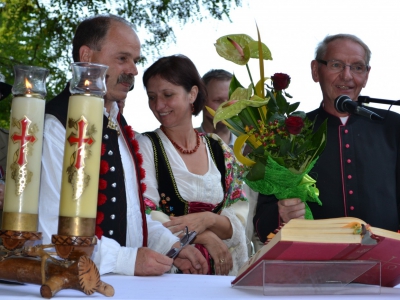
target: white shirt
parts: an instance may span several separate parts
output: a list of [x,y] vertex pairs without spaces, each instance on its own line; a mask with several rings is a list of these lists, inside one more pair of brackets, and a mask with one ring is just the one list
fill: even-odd
[[[174,176],[178,190],[183,199],[189,202],[200,202],[214,204],[220,203],[224,197],[224,193],[221,184],[221,174],[212,159],[208,147],[206,147],[208,158],[208,170],[206,174],[200,175],[191,173],[187,168],[185,163],[175,148],[160,128],[154,131],[160,136]],[[223,209],[221,215],[225,216],[230,220],[233,231],[232,237],[223,241],[231,251],[234,264],[233,268],[229,274],[234,276],[240,267],[248,258],[245,234],[245,225],[247,221],[248,209],[248,202],[238,201],[229,207]],[[145,136],[138,136],[138,140],[140,144],[140,152],[142,153],[144,161],[143,166],[146,171],[146,177],[144,181],[147,187],[144,196],[159,206],[160,196],[158,190],[158,185],[154,161],[154,155],[151,140]],[[163,217],[159,211],[152,211],[152,216],[157,219],[163,222],[169,219],[169,217]]]
[[[137,252],[138,248],[142,246],[143,239],[142,232],[142,219],[139,204],[138,190],[136,180],[135,166],[124,139],[121,134],[118,139],[121,155],[122,163],[124,167],[125,182],[127,197],[127,228],[126,247],[122,247],[114,240],[103,236],[97,243],[92,258],[99,270],[100,274],[112,272],[127,275],[133,275],[135,266]],[[42,162],[39,208],[39,230],[43,235],[43,244],[47,244],[51,243],[51,235],[57,234],[62,171],[65,137],[66,130],[56,117],[46,114],[45,119]],[[151,249],[163,254],[167,253],[174,243],[178,241],[176,237],[158,221],[153,221],[150,216],[146,216],[148,228],[148,247]],[[110,112],[112,121],[117,122],[116,118],[118,111],[118,105],[114,102]],[[108,117],[109,114],[104,110],[104,114]]]

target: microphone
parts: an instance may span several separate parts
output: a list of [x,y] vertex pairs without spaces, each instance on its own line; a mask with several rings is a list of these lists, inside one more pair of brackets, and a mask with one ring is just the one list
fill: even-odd
[[347,112],[351,114],[354,114],[366,117],[372,120],[383,120],[384,118],[372,111],[367,109],[364,107],[359,105],[346,95],[341,95],[335,99],[335,107],[337,111],[342,113]]

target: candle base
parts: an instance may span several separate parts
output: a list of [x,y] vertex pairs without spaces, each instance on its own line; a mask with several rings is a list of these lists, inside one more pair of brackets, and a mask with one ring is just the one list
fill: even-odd
[[42,233],[40,232],[34,232],[7,230],[0,230],[0,238],[1,238],[3,242],[3,246],[8,250],[13,250],[21,248],[25,246],[31,246],[33,245],[35,241],[43,239],[42,238]]
[[82,256],[86,256],[91,257],[92,253],[93,253],[94,247],[97,243],[97,238],[94,236],[72,236],[52,235],[52,244],[54,244],[58,256],[64,259],[73,260],[77,260]]
[[9,212],[3,211],[2,224],[1,228],[4,230],[11,230],[25,232],[33,232],[37,231],[38,225],[38,214],[21,213]]

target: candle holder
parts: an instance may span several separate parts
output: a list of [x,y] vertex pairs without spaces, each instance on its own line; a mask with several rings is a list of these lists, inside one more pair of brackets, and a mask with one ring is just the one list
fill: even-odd
[[44,118],[46,87],[45,83],[48,73],[48,69],[32,66],[14,65],[15,80],[12,89],[13,97],[11,110],[7,168],[4,204],[2,222],[0,233],[4,247],[10,250],[19,248],[26,244],[31,244],[35,241],[41,239],[41,233],[37,232],[38,222],[38,205],[42,149]]
[[58,234],[52,236],[52,241],[59,256],[66,259],[76,259],[83,255],[90,256],[97,241],[95,235],[98,187],[99,179],[104,102],[103,97],[106,92],[105,76],[108,66],[83,62],[71,64],[73,77],[70,83],[70,93],[67,119],[61,191]]
[[[41,284],[40,293],[44,298],[50,298],[62,289],[76,289],[88,295],[98,292],[106,296],[114,296],[114,288],[100,279],[99,271],[90,257],[97,241],[95,235],[95,221],[97,209],[97,193],[100,163],[101,140],[103,109],[103,96],[106,92],[105,77],[107,66],[84,63],[77,63],[72,65],[74,77],[71,83],[71,96],[69,105],[63,171],[63,182],[61,196],[58,234],[52,236],[52,245],[31,245],[37,240],[41,240],[41,233],[37,231],[37,215],[44,114],[45,79],[48,73],[46,69],[24,66],[15,66],[15,83],[12,91],[14,95],[12,106],[11,127],[8,154],[6,189],[3,218],[3,228],[0,232],[3,243],[0,247],[0,279],[25,283]],[[57,252],[45,250],[54,247]],[[31,166],[36,161],[37,170]],[[38,189],[30,190],[36,183]],[[56,254],[63,259],[53,258]]]

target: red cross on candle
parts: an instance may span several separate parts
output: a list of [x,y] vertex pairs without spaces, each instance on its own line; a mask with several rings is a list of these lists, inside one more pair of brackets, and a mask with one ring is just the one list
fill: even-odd
[[28,133],[30,124],[31,124],[31,121],[25,116],[24,118],[19,121],[21,128],[21,134],[17,135],[19,134],[14,133],[11,138],[14,143],[20,142],[20,148],[19,148],[17,164],[21,166],[25,165],[27,163],[26,159],[27,147],[29,142],[33,144],[36,140],[35,136]]
[[88,122],[83,117],[77,122],[78,128],[78,134],[77,138],[75,133],[71,133],[71,134],[68,138],[68,140],[71,146],[75,144],[77,144],[77,149],[78,147],[77,154],[75,160],[75,165],[76,169],[80,169],[80,168],[84,167],[85,148],[85,144],[91,145],[94,141],[91,136],[87,137],[85,133],[86,133],[86,129],[88,125]]

